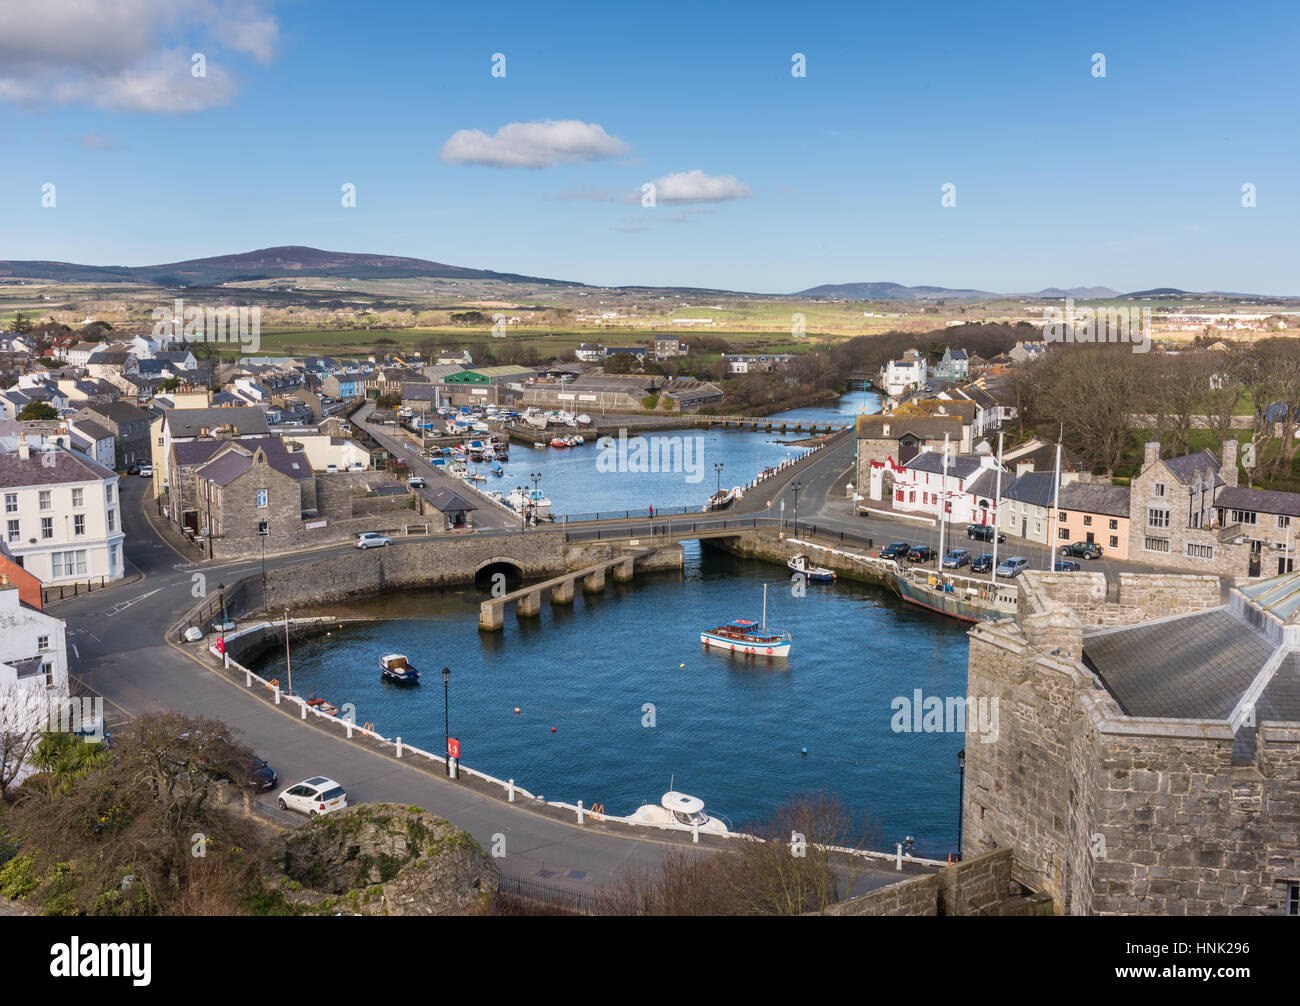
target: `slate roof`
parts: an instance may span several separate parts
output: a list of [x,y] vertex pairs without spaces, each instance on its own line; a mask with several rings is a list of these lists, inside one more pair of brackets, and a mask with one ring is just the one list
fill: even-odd
[[126,402],[116,401],[107,403],[88,402],[81,406],[81,411],[89,411],[105,417],[111,421],[120,425],[142,420],[151,421],[154,417],[150,412]]
[[[920,438],[930,440],[941,440],[946,432],[958,440],[962,432],[962,422],[959,416],[892,416],[878,415],[858,416],[856,433],[857,439],[898,439],[909,433]],[[888,435],[883,432],[884,426],[890,427]]]
[[1216,457],[1208,450],[1203,450],[1195,453],[1174,458],[1163,459],[1163,463],[1168,469],[1182,484],[1190,485],[1195,478],[1198,472],[1212,471],[1215,475],[1217,485],[1224,485],[1223,480],[1217,478],[1220,468],[1220,464]]
[[1215,499],[1215,506],[1233,509],[1300,517],[1300,494],[1225,486]]
[[86,419],[72,420],[72,425],[75,430],[94,440],[113,439],[114,436],[112,432],[96,422]]
[[432,506],[440,512],[444,513],[473,510],[479,509],[476,506],[453,491],[444,486],[422,493]]
[[1127,518],[1130,512],[1130,488],[1126,486],[1117,486],[1104,484],[1075,482],[1062,487],[1059,499],[1059,509]]
[[[951,478],[966,479],[981,468],[981,458],[973,455],[955,455],[948,458],[947,473]],[[939,474],[944,472],[943,451],[925,450],[913,457],[904,467],[915,470]]]
[[1098,674],[1127,715],[1201,719],[1226,719],[1276,648],[1263,634],[1251,629],[1225,608],[1199,612],[1187,616],[1086,636],[1084,640],[1084,661]]
[[[253,453],[245,454],[246,442],[230,442],[221,446],[238,445],[234,448],[226,451],[205,464],[197,470],[197,475],[216,484],[224,486],[248,471],[253,466]],[[268,467],[299,481],[312,477],[312,471],[305,455],[300,452],[273,454],[263,451]]]
[[43,464],[42,451],[33,450],[27,460],[21,459],[16,451],[0,454],[0,487],[9,488],[66,484],[92,480],[117,479],[115,473],[84,457],[63,449],[55,449],[59,456],[52,465]]
[[[968,494],[991,499],[995,497],[998,488],[997,481],[997,469],[987,469],[967,484],[964,491]],[[1005,472],[1002,480],[1004,488],[1008,480]]]
[[1003,486],[1003,499],[1010,499],[1042,507],[1052,507],[1055,490],[1055,471],[1050,472],[1027,472],[1014,479],[1009,486]]
[[164,422],[173,438],[197,437],[203,429],[214,430],[223,426],[233,426],[239,435],[267,433],[268,429],[265,415],[260,409],[253,407],[223,407],[225,408],[173,409],[165,415]]

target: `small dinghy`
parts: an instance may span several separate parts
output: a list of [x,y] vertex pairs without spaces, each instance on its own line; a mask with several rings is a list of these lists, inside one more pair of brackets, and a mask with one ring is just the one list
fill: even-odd
[[787,564],[789,569],[811,581],[824,582],[834,582],[838,575],[832,570],[814,565],[807,554],[798,554],[791,558]]
[[419,684],[420,674],[408,661],[405,655],[397,654],[390,654],[382,657],[380,661],[383,679],[401,684]]

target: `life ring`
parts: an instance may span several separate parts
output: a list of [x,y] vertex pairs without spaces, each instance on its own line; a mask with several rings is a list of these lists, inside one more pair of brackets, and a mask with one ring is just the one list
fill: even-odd
[[754,647],[747,647],[745,651],[747,655],[753,655],[754,651]]
[[767,655],[772,655],[773,653],[773,648],[769,647],[767,649]]

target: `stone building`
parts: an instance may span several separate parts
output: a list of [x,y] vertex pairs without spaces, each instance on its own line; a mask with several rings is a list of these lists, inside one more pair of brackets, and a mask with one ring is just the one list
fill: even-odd
[[872,462],[900,467],[925,449],[942,450],[946,438],[952,450],[966,454],[970,451],[969,430],[959,416],[876,415],[858,416],[856,423],[856,485],[864,486],[870,485]]
[[89,401],[72,417],[77,421],[87,420],[111,432],[115,439],[116,467],[120,472],[150,462],[152,455],[150,436],[150,429],[155,417],[145,409],[122,401],[105,402]]
[[993,707],[995,731],[966,735],[962,851],[965,859],[1001,847],[1014,849],[1013,880],[1053,898],[1057,911],[1068,914],[1231,915],[1300,915],[1300,573],[1249,584],[1222,601],[1217,576],[1121,573],[1117,603],[1108,603],[1103,573],[1029,573],[1022,575],[1017,617],[979,624],[970,632],[967,701],[982,700]]
[[[310,483],[314,504],[314,481],[307,465],[298,473],[286,467],[294,461],[293,455],[283,454],[278,457],[268,454],[265,444],[229,442],[195,472],[197,523],[214,540],[223,539],[246,542],[266,538],[268,547],[273,551],[294,538],[302,526],[304,511],[304,483]],[[212,544],[213,551],[230,552]]]

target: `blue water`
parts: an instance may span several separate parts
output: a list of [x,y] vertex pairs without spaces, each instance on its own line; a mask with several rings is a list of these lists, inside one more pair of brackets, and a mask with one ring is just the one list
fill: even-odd
[[[479,633],[475,616],[486,589],[411,591],[350,606],[349,613],[381,615],[387,621],[342,629],[297,645],[292,658],[297,691],[355,704],[357,720],[437,753],[443,746],[443,698],[439,670],[451,667],[451,731],[461,741],[463,762],[550,798],[604,804],[609,813],[626,814],[675,785],[737,823],[760,819],[788,795],[818,791],[834,793],[857,814],[878,821],[874,844],[882,848],[913,834],[919,852],[946,855],[955,842],[957,787],[955,756],[965,743],[961,733],[894,733],[890,725],[894,697],[964,695],[967,645],[964,625],[905,607],[884,590],[858,584],[812,585],[804,598],[794,598],[780,566],[735,557],[689,544],[684,572],[647,575],[598,597],[577,597],[571,609],[546,606],[540,617],[522,619],[509,612],[502,633]],[[768,624],[791,631],[795,646],[788,662],[741,658],[702,649],[698,630],[735,617],[760,618],[763,582],[769,583]],[[422,686],[405,689],[381,681],[377,659],[385,652],[405,652],[426,676]],[[283,654],[271,651],[258,672],[282,677]],[[655,706],[656,727],[642,727],[645,703]]]
[[[507,492],[514,487],[534,484],[533,475],[541,475],[535,484],[552,500],[552,512],[558,515],[633,509],[647,513],[652,505],[659,512],[675,507],[702,506],[716,489],[749,483],[765,468],[802,455],[809,449],[790,442],[807,438],[807,434],[779,434],[750,431],[705,430],[671,431],[642,434],[646,438],[675,438],[681,442],[684,464],[681,471],[602,471],[598,466],[601,448],[593,441],[572,449],[538,448],[512,443],[504,477],[490,476],[481,489]],[[864,395],[860,392],[817,406],[780,413],[780,418],[849,422],[863,407]],[[873,412],[879,409],[879,397],[869,393],[866,406]],[[722,464],[720,473],[713,465]]]

